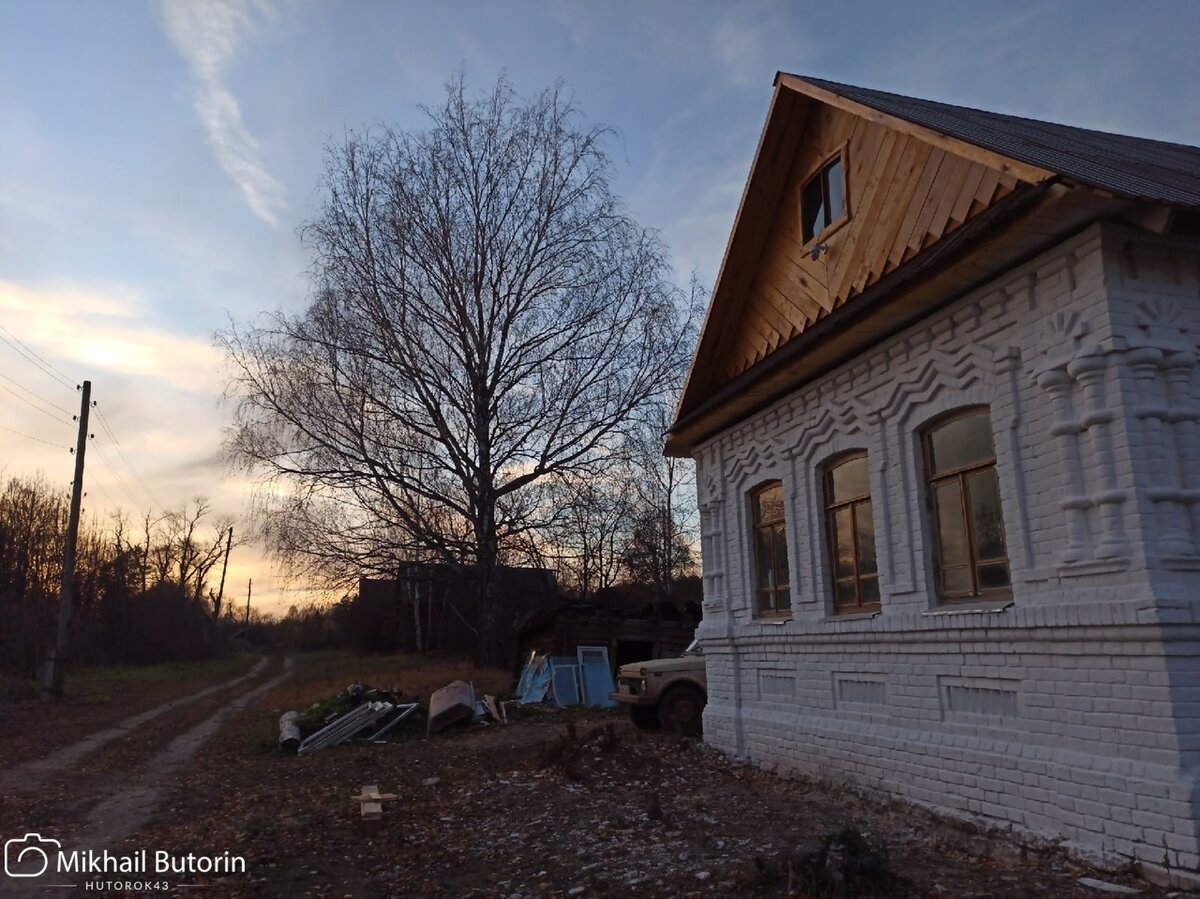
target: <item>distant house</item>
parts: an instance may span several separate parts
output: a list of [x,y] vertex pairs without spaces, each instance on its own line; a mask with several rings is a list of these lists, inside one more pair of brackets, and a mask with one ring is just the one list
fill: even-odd
[[709,671],[705,739],[730,754],[773,768],[854,781],[956,815],[1064,841],[1078,852],[1195,879],[1200,863],[1200,392],[1196,368],[1200,318],[1200,149],[972,110],[781,73],[667,449],[697,459],[704,570],[703,642]]
[[[478,625],[480,615],[476,582],[472,568],[457,570],[443,564],[407,563],[396,579],[360,579],[358,597],[343,610],[346,630],[357,633],[358,648],[380,651],[406,650],[411,651],[442,650],[469,656],[477,652],[481,641]],[[517,662],[519,623],[533,611],[555,608],[560,600],[556,577],[548,569],[500,566],[496,574],[497,628],[489,637],[496,645],[496,657],[514,666]]]

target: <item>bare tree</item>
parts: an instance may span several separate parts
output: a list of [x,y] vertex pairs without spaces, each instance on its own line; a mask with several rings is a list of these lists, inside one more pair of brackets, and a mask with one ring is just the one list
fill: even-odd
[[[424,550],[470,570],[478,586],[482,661],[497,662],[495,569],[504,545],[548,521],[544,490],[557,479],[597,469],[617,452],[637,411],[658,399],[686,366],[689,347],[679,320],[688,298],[672,281],[665,250],[656,235],[638,226],[610,190],[605,128],[583,126],[579,113],[558,87],[522,102],[503,78],[486,96],[470,96],[461,76],[448,86],[444,104],[428,111],[427,130],[354,133],[328,152],[323,209],[302,231],[314,258],[312,305],[299,317],[279,312],[246,329],[232,327],[217,337],[233,366],[229,392],[237,401],[229,445],[232,455],[313,522],[337,507],[345,513],[339,525],[365,537],[376,524],[391,536],[389,550]],[[274,549],[294,559],[294,547],[277,541]]]
[[601,475],[581,478],[566,486],[558,506],[560,513],[548,534],[550,545],[546,553],[554,560],[561,580],[573,587],[580,597],[587,598],[617,583],[620,578],[634,519],[636,497],[628,465]]
[[626,548],[625,564],[634,580],[654,587],[664,599],[671,599],[676,581],[691,572],[696,560],[692,547],[698,535],[695,490],[695,470],[693,461],[663,456],[662,448],[672,419],[672,407],[661,403],[648,409],[630,440],[633,460],[631,484],[635,493],[632,534]]

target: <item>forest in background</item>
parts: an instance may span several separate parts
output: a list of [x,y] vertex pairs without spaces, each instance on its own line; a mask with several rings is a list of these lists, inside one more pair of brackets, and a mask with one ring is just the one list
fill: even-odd
[[[79,529],[70,661],[72,665],[140,664],[201,658],[223,651],[228,633],[244,623],[230,619],[231,608],[219,600],[215,580],[219,579],[229,522],[214,515],[206,501],[199,498],[175,510],[134,520],[118,513],[106,527],[88,515]],[[12,476],[0,488],[0,656],[0,672],[19,677],[35,677],[53,641],[58,615],[63,553],[70,499],[39,477]]]
[[[196,499],[184,506],[156,516],[148,512],[136,519],[118,511],[107,523],[85,514],[79,533],[71,635],[70,666],[146,664],[203,658],[227,652],[232,644],[285,644],[296,649],[340,647],[362,651],[378,640],[378,620],[365,620],[355,589],[347,583],[338,602],[297,604],[279,616],[243,609],[218,592],[229,521],[214,514],[205,499]],[[584,600],[632,600],[647,604],[698,594],[696,555],[694,551],[694,502],[688,480],[673,461],[650,457],[625,468],[620,477],[586,481],[561,494],[560,516],[540,537],[517,544],[505,553],[506,564],[551,570],[562,595]],[[0,675],[34,679],[52,644],[58,617],[62,561],[70,498],[40,477],[11,476],[0,490]]]

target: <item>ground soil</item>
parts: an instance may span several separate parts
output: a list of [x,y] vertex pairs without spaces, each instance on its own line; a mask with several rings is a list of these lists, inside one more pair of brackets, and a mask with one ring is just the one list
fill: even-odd
[[5,724],[0,730],[0,771],[8,770],[74,744],[84,738],[112,728],[118,728],[145,713],[170,705],[186,704],[208,695],[206,691],[246,674],[262,659],[246,654],[211,661],[132,667],[69,670],[62,695],[52,702],[42,701],[35,682],[0,679],[0,718]]
[[[114,852],[163,849],[176,856],[230,853],[246,857],[247,872],[219,878],[197,874],[170,877],[176,895],[216,897],[287,896],[374,897],[785,896],[831,895],[828,879],[814,879],[813,858],[820,858],[825,836],[850,829],[873,849],[871,879],[850,882],[850,895],[964,897],[1078,897],[1107,895],[1078,883],[1085,876],[1158,894],[1130,873],[1095,872],[1046,847],[1024,847],[1008,838],[823,783],[784,779],[733,764],[699,743],[664,733],[636,731],[618,712],[526,712],[506,726],[462,727],[430,738],[419,719],[385,745],[345,745],[300,757],[278,754],[276,719],[359,679],[419,696],[455,677],[472,677],[482,690],[499,690],[510,681],[508,673],[468,671],[456,662],[398,657],[360,661],[327,654],[296,657],[294,675],[267,686],[284,674],[280,659],[247,680],[165,713],[81,760],[71,777],[44,777],[45,786],[34,790],[0,789],[0,833],[37,831],[64,839],[103,842]],[[366,783],[397,794],[378,823],[364,822],[351,798]],[[154,793],[124,825],[105,832],[103,809],[134,796],[148,783]],[[178,756],[180,734],[200,735]]]

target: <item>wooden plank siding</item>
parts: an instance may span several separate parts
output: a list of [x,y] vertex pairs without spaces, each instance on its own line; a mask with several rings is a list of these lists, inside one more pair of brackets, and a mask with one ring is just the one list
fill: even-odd
[[907,265],[897,266],[855,300],[824,316],[751,370],[742,373],[701,399],[677,420],[667,440],[666,453],[673,456],[690,456],[697,445],[778,398],[957,297],[1095,221],[1114,218],[1126,213],[1132,204],[1123,198],[1106,198],[1092,190],[1057,183],[1026,185],[1013,180],[1010,187],[997,182],[995,190],[1007,194],[951,232]]
[[[757,269],[750,278],[739,318],[724,338],[724,351],[718,355],[717,385],[735,377],[880,280],[884,276],[988,208],[1021,183],[1015,175],[965,157],[916,135],[824,103],[812,103],[804,122],[802,135],[765,238]],[[803,184],[844,146],[849,219],[805,244],[800,232],[800,198]],[[817,242],[828,246],[814,261],[810,252]]]

